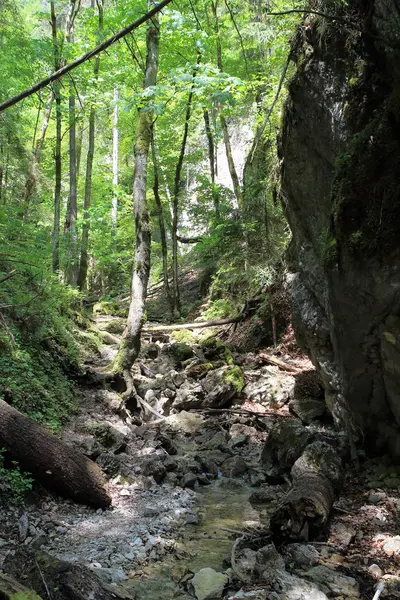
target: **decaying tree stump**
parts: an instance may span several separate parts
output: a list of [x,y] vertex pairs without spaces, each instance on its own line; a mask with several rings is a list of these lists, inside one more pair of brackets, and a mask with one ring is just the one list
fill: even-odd
[[36,422],[28,418],[5,402],[0,399],[0,447],[5,447],[16,460],[39,481],[45,486],[64,496],[68,497],[78,502],[91,505],[95,507],[106,508],[112,503],[105,489],[105,480],[99,467],[92,461],[79,452],[67,445]]
[[292,487],[284,497],[271,516],[270,525],[272,537],[275,543],[279,543],[291,541],[305,541],[316,538],[324,532],[333,505],[335,490],[339,489],[343,473],[341,459],[333,447],[324,442],[315,442],[308,446],[292,467],[291,472],[293,480]]
[[273,542],[278,543],[293,541],[306,541],[316,538],[325,528],[333,504],[334,496],[333,488],[329,480],[323,474],[309,473],[301,476],[293,482],[293,486],[271,516],[270,526]]

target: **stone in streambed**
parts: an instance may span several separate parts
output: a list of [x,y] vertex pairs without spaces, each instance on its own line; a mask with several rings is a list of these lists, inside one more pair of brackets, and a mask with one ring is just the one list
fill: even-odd
[[225,585],[228,583],[228,576],[222,573],[217,572],[211,568],[204,568],[197,572],[190,582],[197,600],[218,600],[222,597]]

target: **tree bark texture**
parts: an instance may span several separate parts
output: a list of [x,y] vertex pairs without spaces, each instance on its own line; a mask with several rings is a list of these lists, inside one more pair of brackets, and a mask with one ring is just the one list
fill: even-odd
[[[135,138],[135,144],[134,151],[135,159],[133,192],[135,227],[135,257],[131,288],[131,299],[126,328],[119,352],[114,363],[114,370],[123,374],[127,385],[126,396],[130,395],[133,391],[133,381],[131,373],[131,368],[140,351],[141,333],[145,318],[145,304],[150,268],[150,251],[151,239],[149,217],[146,193],[148,156],[150,146],[153,112],[145,108],[140,108]],[[157,16],[154,16],[147,30],[147,47],[146,68],[144,80],[144,89],[155,85],[157,80],[159,45],[159,22]]]
[[113,152],[112,157],[113,187],[112,210],[111,216],[112,226],[114,230],[116,229],[118,216],[118,197],[117,193],[119,181],[119,141],[118,118],[118,105],[119,97],[118,88],[114,87],[114,97],[113,120],[112,134]]
[[216,155],[215,149],[214,138],[211,126],[209,113],[206,108],[203,113],[204,122],[208,145],[208,149],[210,169],[210,174],[212,185],[212,194],[216,218],[218,222],[220,219],[220,213],[219,194],[216,188],[216,171],[215,167]]
[[[243,202],[242,192],[233,157],[228,127],[225,117],[221,112],[219,116],[222,130],[229,171],[231,177],[234,193],[240,210],[242,210]],[[214,30],[216,38],[217,56],[217,64],[220,71],[223,72],[222,49],[219,31],[218,14],[218,2],[216,0],[211,3],[214,21]]]
[[270,525],[273,540],[277,543],[292,541],[306,541],[317,538],[324,533],[333,504],[335,493],[340,489],[343,474],[342,461],[341,457],[332,445],[323,441],[317,441],[308,445],[304,451],[291,468],[292,487],[271,516]]
[[[90,211],[92,191],[92,177],[94,156],[95,142],[96,111],[93,102],[90,108],[89,123],[88,149],[86,171],[84,205],[84,221],[82,229],[81,247],[80,254],[79,270],[77,280],[77,285],[80,290],[84,289],[86,284],[88,268],[88,258],[90,223]],[[98,17],[99,35],[103,28],[103,7],[102,0],[97,0],[98,12]],[[100,65],[100,59],[98,55],[95,60],[94,69],[94,77],[97,81]]]
[[[68,104],[69,112],[69,195],[65,225],[65,233],[67,250],[66,254],[67,262],[65,272],[65,278],[67,283],[75,287],[77,283],[77,278],[79,265],[78,260],[78,242],[77,219],[78,208],[77,203],[77,164],[76,141],[76,93],[74,84],[72,78],[69,83],[69,100]],[[70,11],[68,16],[67,29],[67,39],[68,43],[72,43],[74,39],[74,21],[80,6],[80,2],[76,0],[70,0]]]
[[28,418],[5,402],[0,399],[0,444],[7,449],[14,458],[39,481],[46,487],[64,496],[81,503],[103,508],[107,507],[112,503],[105,489],[105,481],[99,467],[93,462],[74,449],[68,446],[36,422]]
[[172,252],[173,274],[173,287],[174,317],[179,317],[181,312],[181,308],[179,284],[178,257],[178,233],[179,211],[179,203],[181,187],[181,180],[183,163],[185,155],[187,141],[189,130],[189,124],[191,116],[194,91],[194,80],[196,76],[201,57],[200,53],[198,53],[197,65],[193,74],[193,83],[190,90],[187,101],[184,128],[179,156],[175,171],[172,210]]
[[[56,109],[56,128],[55,151],[54,159],[55,161],[55,177],[54,200],[53,238],[52,241],[52,269],[53,273],[57,272],[59,268],[59,250],[60,228],[61,192],[62,162],[61,150],[62,130],[61,93],[61,85],[59,81],[55,81],[54,86],[54,94]],[[54,66],[56,71],[61,67],[61,59],[59,46],[57,36],[57,23],[55,11],[55,6],[54,2],[50,2],[51,12],[51,20]]]
[[163,267],[163,280],[165,293],[173,316],[174,304],[169,284],[168,267],[168,249],[166,232],[163,207],[159,189],[159,171],[156,150],[154,137],[155,135],[155,127],[154,124],[152,128],[151,143],[152,155],[154,175],[153,188],[154,195],[157,207],[161,243]]

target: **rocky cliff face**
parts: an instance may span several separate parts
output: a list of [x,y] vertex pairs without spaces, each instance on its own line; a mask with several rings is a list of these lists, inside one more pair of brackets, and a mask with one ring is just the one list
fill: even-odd
[[296,75],[291,82],[281,143],[282,181],[282,196],[293,235],[291,254],[293,273],[289,278],[295,330],[300,344],[308,350],[324,381],[327,403],[337,421],[348,429],[351,422],[353,430],[379,448],[388,445],[393,455],[400,457],[400,6],[399,0],[371,0],[370,2],[354,1],[340,13],[342,20],[336,21],[310,16],[299,30],[295,44]]

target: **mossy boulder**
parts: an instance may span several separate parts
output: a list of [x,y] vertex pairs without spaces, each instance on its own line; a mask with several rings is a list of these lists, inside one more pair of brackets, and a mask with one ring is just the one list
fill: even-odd
[[200,343],[201,349],[206,359],[211,360],[209,361],[223,360],[229,365],[233,365],[233,361],[232,354],[230,348],[215,336],[204,338]]
[[244,377],[243,370],[238,365],[233,366],[225,366],[209,372],[205,378],[201,382],[203,390],[206,393],[202,406],[209,408],[221,408],[227,406],[234,397],[241,392],[244,386]]
[[193,356],[193,351],[191,347],[186,343],[182,342],[178,342],[170,345],[168,349],[168,354],[170,354],[177,362],[181,363]]
[[180,343],[184,343],[189,345],[194,343],[196,342],[196,338],[194,335],[191,331],[187,329],[182,329],[184,330],[179,330],[172,332],[171,337],[174,342]]

